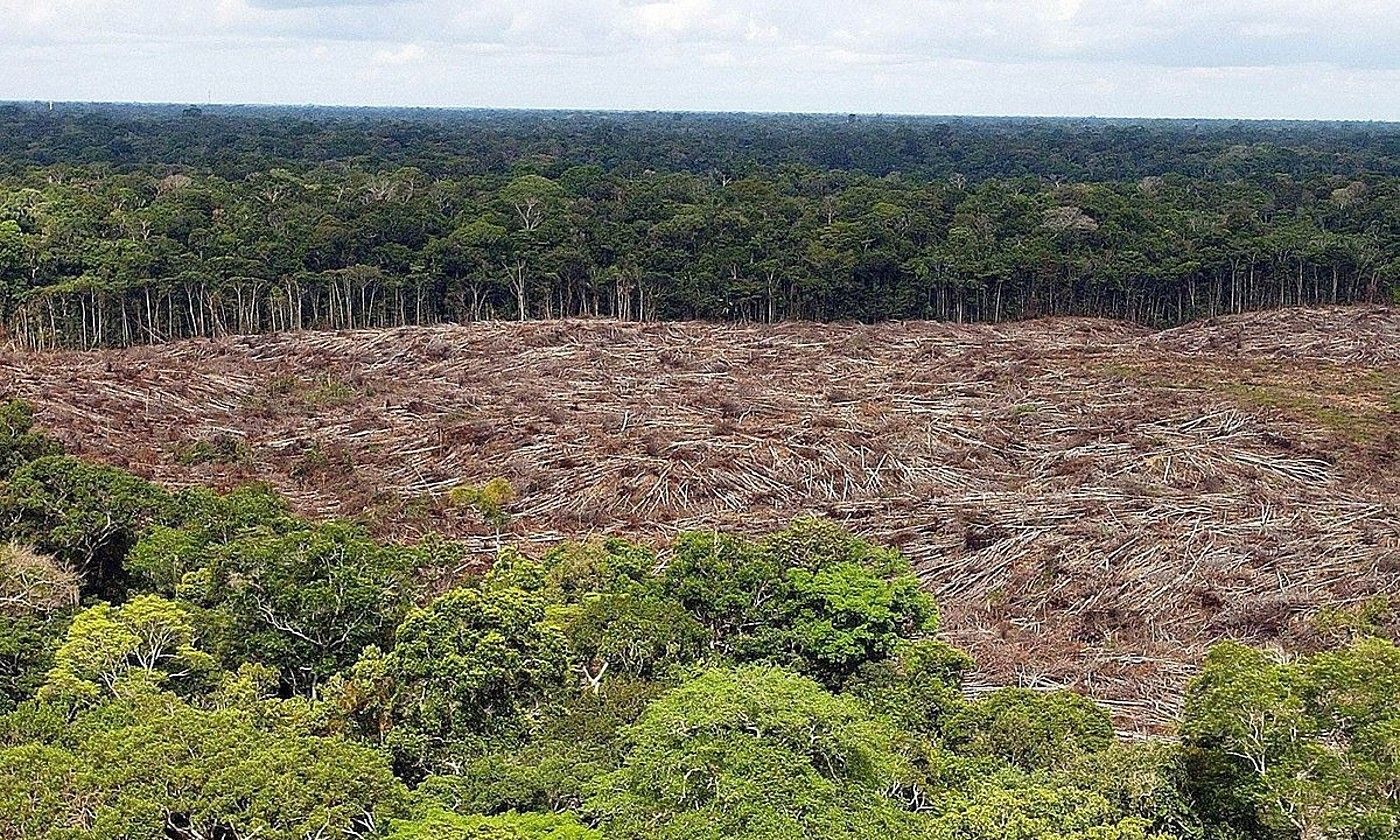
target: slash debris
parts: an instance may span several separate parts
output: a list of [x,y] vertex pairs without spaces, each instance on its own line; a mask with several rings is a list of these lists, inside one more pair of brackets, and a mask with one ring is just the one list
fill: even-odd
[[1111,704],[1124,726],[1153,730],[1174,717],[1185,682],[1208,643],[1226,637],[1299,646],[1315,643],[1317,612],[1400,592],[1400,309],[1335,308],[1251,314],[1159,332],[1103,320],[1063,318],[999,325],[640,324],[587,320],[263,335],[86,353],[0,351],[7,389],[34,402],[42,423],[80,452],[171,484],[270,481],[307,514],[362,516],[384,534],[408,539],[432,529],[467,540],[486,558],[496,542],[487,523],[446,503],[449,488],[502,475],[520,492],[510,531],[519,542],[613,533],[658,542],[685,528],[765,531],[805,512],[825,515],[906,552],[942,605],[946,637],[972,651],[981,669],[973,684],[1074,685]]

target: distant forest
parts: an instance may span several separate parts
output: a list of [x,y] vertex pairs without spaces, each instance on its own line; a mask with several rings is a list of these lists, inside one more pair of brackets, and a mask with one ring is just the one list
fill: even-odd
[[6,335],[24,346],[106,346],[240,332],[588,315],[627,319],[828,320],[932,319],[993,321],[1053,314],[1103,315],[1163,325],[1205,316],[1285,305],[1390,301],[1400,294],[1400,124],[1334,123],[217,107],[13,104],[0,106],[0,310]]

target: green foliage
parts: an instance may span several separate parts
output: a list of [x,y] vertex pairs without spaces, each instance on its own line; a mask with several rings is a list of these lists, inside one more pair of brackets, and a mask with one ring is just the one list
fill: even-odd
[[33,408],[25,401],[13,399],[0,402],[0,481],[2,481],[23,465],[38,458],[61,454],[62,448],[59,444],[33,428]]
[[462,816],[437,807],[412,820],[396,821],[387,836],[387,840],[602,840],[603,834],[588,828],[571,815],[550,813],[523,813],[509,812],[492,816]]
[[573,666],[588,683],[595,684],[607,675],[658,677],[665,671],[697,661],[705,655],[709,636],[702,625],[674,598],[663,592],[663,581],[654,574],[657,563],[654,553],[640,546],[615,539],[590,543],[565,543],[549,551],[537,562],[507,551],[482,582],[488,588],[513,585],[538,592],[550,605],[550,619],[562,629],[569,644]]
[[1040,692],[1029,689],[1003,688],[965,706],[948,721],[944,731],[949,746],[967,755],[996,758],[1024,770],[1048,769],[1064,765],[1083,755],[1106,749],[1113,741],[1114,731],[1107,713],[1089,699],[1069,691]]
[[[8,333],[24,345],[92,347],[187,335],[588,315],[633,319],[723,318],[736,320],[929,318],[992,321],[1049,314],[1092,314],[1165,323],[1252,309],[1393,299],[1400,276],[1395,218],[1400,159],[1393,129],[1382,125],[984,120],[762,116],[466,114],[224,112],[197,116],[91,108],[52,114],[13,104],[0,111],[0,149],[7,164],[0,194],[0,316]],[[297,381],[285,388],[295,404],[339,405],[366,397],[352,383]],[[261,407],[288,409],[273,392]]]
[[252,723],[260,728],[323,735],[346,735],[343,719],[336,708],[323,697],[282,696],[280,674],[272,666],[243,662],[233,671],[220,671],[215,674],[217,681],[210,679],[207,691],[193,700],[202,708],[220,710],[234,710],[247,715]]
[[733,670],[712,670],[664,695],[650,706],[637,723],[626,730],[628,749],[622,768],[599,778],[586,810],[606,821],[610,837],[665,838],[820,838],[874,836],[893,838],[917,836],[916,823],[884,794],[908,770],[893,730],[869,716],[858,702],[830,694],[811,680],[777,669],[750,666]]
[[216,646],[226,661],[246,660],[277,666],[285,683],[296,690],[312,691],[319,682],[351,665],[367,645],[387,645],[398,622],[406,614],[418,587],[413,575],[421,557],[415,549],[378,545],[359,526],[335,521],[312,525],[300,525],[282,533],[260,528],[223,543],[207,545],[203,566],[184,575],[179,591],[185,597],[224,616],[227,625]]
[[1105,797],[1091,792],[1051,783],[1047,780],[1003,775],[979,779],[942,806],[947,809],[927,836],[933,840],[1148,840],[1152,838],[1169,839],[1163,835],[1149,835],[1150,823],[1144,818],[1121,815]]
[[964,758],[935,753],[930,758],[921,810],[930,815],[928,837],[950,840],[999,840],[1005,838],[1071,840],[1202,840],[1206,835],[1182,788],[1185,772],[1179,749],[1165,741],[1111,745],[1099,751],[1081,754],[1051,768],[1027,771],[991,756]]
[[393,649],[384,659],[384,673],[395,688],[389,713],[394,725],[386,740],[407,773],[419,774],[481,751],[489,739],[506,742],[524,734],[531,716],[549,692],[565,683],[567,643],[559,630],[545,619],[545,607],[539,596],[516,589],[481,590],[465,588],[449,591],[426,607],[411,611],[397,630]]
[[892,657],[863,664],[845,684],[845,692],[861,699],[877,712],[888,716],[906,730],[929,738],[940,739],[947,718],[956,713],[965,705],[961,694],[962,674],[974,665],[967,654],[936,639],[919,639],[897,642]]
[[1400,806],[1395,795],[1400,766],[1400,648],[1386,640],[1365,637],[1345,647],[1291,663],[1233,642],[1213,647],[1189,692],[1181,731],[1191,760],[1193,787],[1207,818],[1219,823],[1240,825],[1264,837],[1263,828],[1280,836],[1370,838],[1393,837],[1400,828]]
[[566,542],[550,549],[536,562],[507,551],[487,575],[487,586],[500,582],[528,589],[539,589],[553,603],[574,603],[589,594],[629,591],[652,583],[658,563],[655,553],[644,547],[616,538],[592,542]]
[[258,837],[279,840],[362,838],[406,813],[408,793],[375,751],[336,739],[260,729],[238,710],[202,711],[161,692],[147,692],[91,709],[50,739],[0,749],[0,836],[60,840],[77,837],[111,840],[162,837]]
[[714,647],[739,661],[765,662],[792,668],[836,687],[865,663],[890,657],[900,639],[931,635],[936,625],[936,609],[906,562],[894,551],[872,547],[831,523],[808,518],[757,544],[718,534],[692,533],[681,537],[665,570],[666,590],[709,629]]
[[151,483],[118,468],[92,464],[66,456],[45,456],[19,467],[0,491],[0,530],[53,555],[82,576],[84,592],[118,594],[124,585],[123,557],[146,530],[170,517],[172,496]]
[[510,523],[510,517],[507,508],[517,497],[514,487],[504,478],[497,477],[479,485],[462,485],[455,488],[449,493],[449,501],[454,505],[476,511],[492,527],[500,531]]
[[1083,755],[1068,765],[1054,769],[1050,775],[1053,783],[1080,789],[1103,798],[1121,815],[1127,815],[1144,820],[1150,834],[1187,840],[1205,837],[1205,829],[1186,790],[1188,771],[1184,753],[1179,745],[1168,741],[1149,740],[1138,742],[1117,742],[1103,750]]
[[1384,594],[1345,608],[1323,607],[1314,620],[1314,625],[1320,632],[1330,635],[1339,635],[1348,640],[1370,636],[1386,637],[1389,626],[1400,620],[1400,603]]
[[586,681],[595,683],[607,674],[657,678],[673,668],[698,661],[705,656],[708,638],[699,622],[675,600],[646,587],[640,586],[628,591],[590,593],[582,597],[578,603],[552,610],[552,619],[560,625],[568,642],[574,662]]
[[53,665],[54,657],[65,634],[69,617],[68,612],[43,616],[30,614],[0,618],[0,714],[11,711],[17,704],[32,697],[42,685]]
[[221,495],[200,487],[184,491],[172,498],[171,524],[157,524],[149,528],[124,559],[123,567],[139,586],[173,596],[187,574],[202,569],[219,546],[246,537],[273,534],[286,534],[304,527],[304,523],[292,516],[285,500],[267,486],[257,484],[244,486]]
[[91,704],[134,691],[145,691],[151,686],[170,686],[198,680],[214,669],[214,659],[195,647],[195,630],[188,609],[155,595],[141,595],[118,607],[100,603],[77,614],[69,626],[67,636],[55,655],[55,664],[39,694],[42,700],[72,706]]
[[581,810],[594,779],[621,766],[626,747],[621,734],[665,688],[647,680],[614,677],[603,680],[595,687],[545,707],[534,721],[526,743],[507,743],[463,765],[458,774],[428,777],[419,788],[460,813],[495,813],[509,809],[542,811]]
[[[424,569],[454,566],[462,548],[434,538],[415,546],[382,545],[350,522],[306,523],[268,488],[167,493],[122,471],[46,454],[20,463],[0,492],[5,529],[27,543],[0,543],[0,836],[51,840],[155,838],[576,838],[994,840],[1382,840],[1400,831],[1395,792],[1400,773],[1400,653],[1385,637],[1392,605],[1382,600],[1322,616],[1318,628],[1351,644],[1291,662],[1235,643],[1214,647],[1189,694],[1181,743],[1116,743],[1106,711],[1074,693],[1002,689],[972,701],[961,696],[968,656],[936,639],[936,611],[903,557],[810,518],[759,541],[699,532],[682,536],[667,554],[618,540],[562,544],[535,558],[507,548],[488,573],[421,605]],[[536,213],[544,231],[561,208],[531,205],[525,191],[517,212]],[[77,608],[80,587],[114,598]],[[903,211],[890,203],[878,215],[895,224]]]
[[183,444],[176,453],[176,460],[183,465],[191,466],[209,463],[224,464],[233,464],[247,461],[251,452],[243,439],[228,433],[217,433],[207,438],[203,438]]

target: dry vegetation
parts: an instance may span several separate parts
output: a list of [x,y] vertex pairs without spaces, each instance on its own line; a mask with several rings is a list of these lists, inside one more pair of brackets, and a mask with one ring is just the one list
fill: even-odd
[[1174,713],[1183,682],[1207,642],[1228,636],[1306,646],[1317,641],[1317,615],[1400,590],[1400,309],[1334,309],[1253,314],[1156,333],[1115,322],[1065,318],[990,327],[901,322],[876,326],[644,324],[585,321],[274,335],[92,353],[0,354],[10,390],[35,402],[41,421],[80,452],[171,483],[270,480],[308,512],[367,516],[382,531],[408,537],[429,528],[472,538],[485,553],[494,542],[485,523],[446,504],[445,490],[504,475],[520,490],[512,531],[535,541],[604,532],[655,540],[683,528],[714,527],[761,531],[802,512],[819,512],[904,549],[942,602],[947,636],[976,655],[982,684],[1078,685],[1112,704],[1125,724],[1153,727]]
[[79,580],[77,574],[61,565],[52,558],[20,545],[0,542],[0,617],[11,618],[28,614],[46,613],[77,604],[79,600]]

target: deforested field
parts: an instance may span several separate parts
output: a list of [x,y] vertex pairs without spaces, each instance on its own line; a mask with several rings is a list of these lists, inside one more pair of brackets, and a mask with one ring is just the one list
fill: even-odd
[[383,533],[409,540],[430,530],[470,539],[487,563],[497,539],[487,524],[446,504],[446,490],[504,476],[520,491],[505,541],[531,542],[606,533],[656,541],[680,529],[715,528],[762,533],[804,513],[819,513],[904,550],[940,601],[945,636],[971,652],[981,668],[973,685],[1076,686],[1111,704],[1123,726],[1156,729],[1174,716],[1185,681],[1209,642],[1228,637],[1304,650],[1322,635],[1327,612],[1400,591],[1400,309],[1368,307],[1266,312],[1197,323],[1161,332],[1112,321],[1066,318],[972,327],[938,323],[729,325],[584,320],[265,335],[90,352],[0,352],[4,389],[33,402],[41,424],[79,453],[173,484],[268,481],[312,514],[364,517]]

